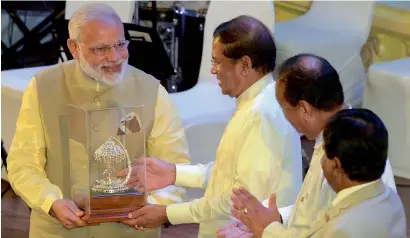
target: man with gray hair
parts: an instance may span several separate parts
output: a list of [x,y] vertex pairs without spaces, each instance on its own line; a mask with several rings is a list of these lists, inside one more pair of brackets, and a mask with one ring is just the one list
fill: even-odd
[[[108,5],[100,3],[92,3],[83,6],[73,14],[69,24],[70,38],[67,43],[74,60],[62,63],[43,71],[34,76],[25,92],[17,124],[16,133],[11,146],[8,159],[9,179],[13,188],[32,209],[30,221],[30,237],[160,237],[160,228],[144,230],[138,230],[129,222],[118,223],[114,222],[103,223],[97,226],[89,226],[81,219],[84,215],[80,205],[72,200],[71,181],[66,176],[73,161],[69,161],[67,167],[66,153],[60,142],[64,134],[59,123],[59,114],[68,103],[77,106],[96,108],[105,108],[113,106],[113,101],[118,106],[136,106],[143,105],[143,129],[147,139],[145,147],[148,156],[160,158],[170,163],[189,163],[188,150],[182,123],[168,94],[155,78],[127,64],[128,54],[127,46],[129,42],[125,39],[123,25],[117,13]],[[165,205],[181,201],[186,190],[172,185],[158,191],[149,191],[148,203]]]

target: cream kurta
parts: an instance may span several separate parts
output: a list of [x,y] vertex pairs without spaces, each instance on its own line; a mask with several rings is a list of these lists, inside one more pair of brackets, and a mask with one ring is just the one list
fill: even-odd
[[[284,224],[275,221],[265,228],[262,238],[283,237],[300,237],[302,233],[307,231],[311,227],[312,223],[316,218],[319,211],[329,206],[335,198],[336,194],[332,189],[325,179],[321,165],[321,160],[325,155],[323,137],[321,133],[316,140],[314,151],[308,172],[305,178],[297,199],[295,205],[280,209],[279,210],[282,215],[284,220]],[[382,177],[383,182],[392,187],[393,191],[397,191],[396,190],[390,164],[388,160],[387,160],[385,172]]]
[[[34,77],[24,94],[14,139],[10,148],[8,160],[8,177],[14,189],[33,210],[32,212],[48,221],[52,220],[55,224],[49,224],[55,227],[61,226],[57,220],[49,217],[48,213],[53,202],[57,199],[63,198],[64,191],[59,187],[51,183],[45,171],[46,165],[48,163],[46,154],[47,148],[42,120],[39,103],[39,98],[36,79]],[[155,116],[151,132],[147,137],[147,155],[160,158],[172,163],[189,163],[187,145],[181,121],[173,104],[168,94],[162,86],[159,86],[156,97],[155,112]],[[174,186],[170,186],[157,191],[152,191],[147,201],[151,203],[168,204],[176,202],[181,202],[185,192],[184,188],[179,188]],[[80,75],[79,79],[85,87],[95,85],[95,82],[91,79]],[[66,62],[67,67],[72,67],[73,62]],[[37,224],[37,221],[31,219],[31,225]],[[78,228],[71,231],[75,234],[76,230],[80,230],[83,228]],[[33,237],[41,237],[42,235],[37,234]],[[116,223],[117,226],[126,226],[121,224]],[[94,95],[87,95],[92,99]],[[64,197],[70,196],[66,193]],[[142,72],[141,77],[145,76]],[[48,100],[54,100],[52,97]]]
[[[259,199],[266,198],[271,192],[277,192],[278,196],[277,201],[282,207],[294,203],[302,182],[301,155],[301,148],[299,135],[285,118],[279,105],[275,98],[275,83],[269,74],[246,90],[237,100],[237,108],[223,135],[218,148],[215,162],[207,165],[185,166],[177,165],[177,172],[176,185],[207,188],[204,197],[187,203],[168,205],[167,210],[167,215],[171,224],[192,223],[200,223],[199,237],[216,237],[216,231],[231,220],[230,210],[231,206],[230,198],[234,187],[243,186],[251,192]],[[210,178],[208,183],[207,176],[210,172]]]
[[338,238],[355,237],[359,238],[363,237],[382,238],[406,238],[406,217],[402,203],[397,193],[379,180],[353,187],[340,191],[329,209],[323,209],[317,216],[310,229],[305,233],[299,237],[303,238],[307,237],[316,238],[327,237]]

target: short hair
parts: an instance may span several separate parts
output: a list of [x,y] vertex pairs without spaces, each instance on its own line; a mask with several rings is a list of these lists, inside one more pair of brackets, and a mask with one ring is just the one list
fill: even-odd
[[106,4],[102,3],[89,3],[82,6],[74,12],[70,19],[68,27],[69,27],[69,35],[70,39],[79,40],[80,36],[80,31],[83,26],[89,21],[104,17],[112,17],[122,22],[120,17],[116,11],[110,6]]
[[346,109],[337,113],[329,119],[323,133],[324,141],[324,146],[327,157],[330,159],[338,158],[344,171],[351,180],[366,182],[372,181],[380,178],[384,172],[388,154],[388,132],[383,122],[378,116],[368,109]]
[[220,24],[215,30],[213,35],[214,39],[218,38],[220,43],[223,44],[223,53],[225,57],[237,60],[244,56],[248,56],[252,61],[252,68],[256,69],[260,69],[265,73],[271,72],[275,69],[276,53],[276,46],[271,32],[265,24],[253,17],[244,15],[242,15],[229,21]]
[[342,86],[337,72],[327,60],[319,56],[311,54],[298,54],[288,59],[280,66],[278,79],[285,83],[284,97],[288,103],[294,107],[302,100],[307,102],[317,109],[324,111],[331,111],[344,104],[344,95]]

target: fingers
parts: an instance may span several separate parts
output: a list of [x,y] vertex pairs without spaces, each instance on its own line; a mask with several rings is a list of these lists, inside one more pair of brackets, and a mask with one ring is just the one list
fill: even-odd
[[145,214],[143,215],[138,217],[134,219],[136,228],[141,227],[147,228],[151,228],[152,227],[148,225],[145,218]]
[[238,233],[240,231],[235,227],[225,227],[225,229],[221,229],[217,231],[217,236],[220,237],[229,237],[233,235],[234,233]]
[[239,238],[250,238],[254,237],[254,234],[252,233],[246,233]]
[[246,225],[249,225],[245,223],[247,222],[246,221],[244,216],[242,212],[239,210],[233,208],[232,210],[231,208],[231,212],[234,217],[239,220]]
[[238,221],[238,225],[239,229],[247,232],[250,232],[249,228],[243,223],[240,221]]
[[71,201],[67,203],[67,206],[69,210],[66,215],[66,219],[71,223],[76,226],[85,226],[86,224],[82,219],[81,221],[81,217],[84,216],[84,212],[77,207],[74,203],[74,202]]
[[273,207],[273,209],[277,209],[276,200],[276,193],[272,193],[269,198],[269,205],[268,207],[272,209]]
[[122,170],[118,172],[117,172],[116,176],[121,177],[123,177],[127,175],[128,173],[128,168],[123,170]]
[[232,206],[233,208],[240,211],[244,209],[245,207],[246,209],[246,206],[238,196],[234,193],[233,195],[232,193],[231,199],[233,203]]
[[[129,180],[128,182],[128,186],[131,188],[132,187],[132,188],[136,187],[135,184],[139,185],[138,184],[140,183],[140,179],[136,176],[132,176]],[[135,186],[131,186],[132,185],[133,185]]]
[[237,229],[238,227],[236,223],[237,222],[233,223],[232,223],[220,228],[220,229],[217,230],[217,235],[222,235],[226,233],[226,232],[230,232],[228,231],[232,229]]
[[[144,169],[143,165],[136,163],[135,164],[131,169],[132,169],[131,172],[131,177],[134,177],[139,175]],[[116,173],[116,176],[121,177],[123,177],[127,175],[129,170],[128,168],[123,170],[122,170]]]
[[62,225],[68,229],[72,229],[78,227],[84,226],[86,225],[86,221],[82,220],[81,218],[76,216],[71,210],[67,209],[64,215],[61,219],[59,219]]
[[135,219],[139,217],[144,215],[146,213],[144,208],[148,207],[146,206],[147,207],[143,207],[128,214],[128,217],[131,219]]
[[71,201],[67,203],[67,206],[75,216],[80,217],[82,217],[84,214],[84,212],[77,207],[73,201]]
[[73,220],[71,220],[72,224],[73,222],[75,226],[79,227],[84,226],[86,225],[86,221],[85,221],[78,217],[77,217]]
[[238,201],[243,202],[241,203],[245,206],[242,208],[248,208],[246,209],[254,210],[259,207],[262,206],[260,202],[250,193],[244,188],[242,187],[239,189],[234,189],[233,193],[237,198]]

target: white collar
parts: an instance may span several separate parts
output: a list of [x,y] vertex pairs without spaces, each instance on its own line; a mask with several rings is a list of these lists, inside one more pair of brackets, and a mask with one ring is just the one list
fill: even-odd
[[319,135],[315,138],[315,143],[314,148],[315,150],[319,148],[321,145],[322,147],[323,139],[323,130],[322,130]]
[[363,188],[375,183],[379,181],[379,179],[371,182],[370,182],[358,185],[344,189],[338,192],[336,198],[332,201],[332,205],[335,206],[339,203],[345,198],[351,194]]
[[257,81],[241,94],[236,100],[237,109],[241,108],[240,107],[248,102],[253,100],[269,83],[273,82],[273,78],[272,73],[269,73],[263,77],[259,80]]

